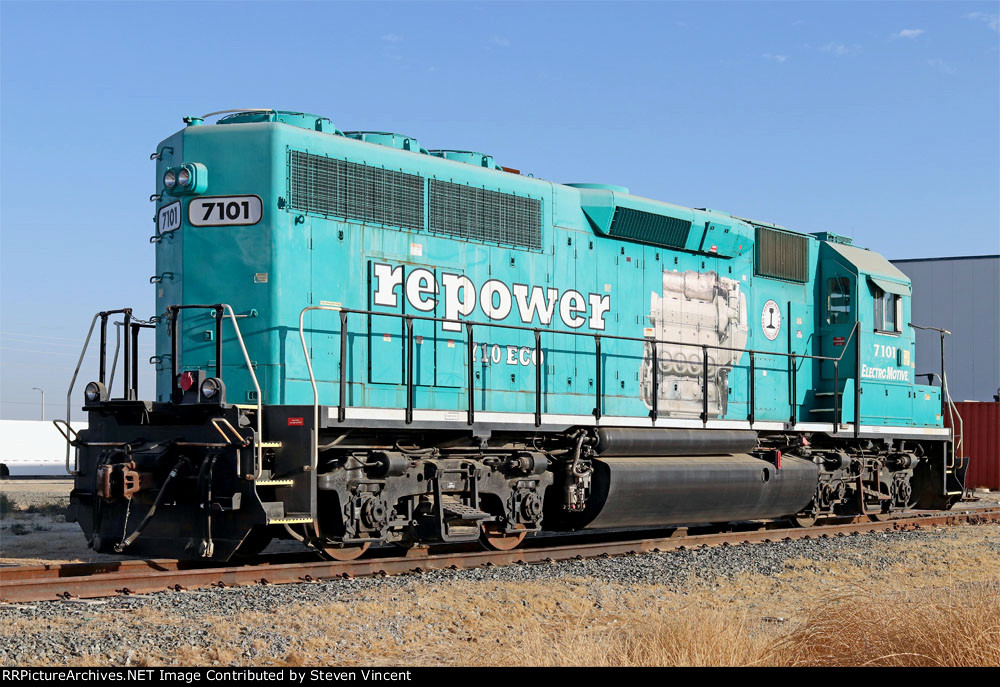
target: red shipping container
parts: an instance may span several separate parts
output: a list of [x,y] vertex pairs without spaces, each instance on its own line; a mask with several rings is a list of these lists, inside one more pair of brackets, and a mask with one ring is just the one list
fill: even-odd
[[[962,420],[964,439],[960,454],[971,458],[965,482],[967,488],[988,488],[992,490],[1000,490],[1000,402],[956,402],[955,406]],[[944,423],[948,424],[948,415],[946,411]]]

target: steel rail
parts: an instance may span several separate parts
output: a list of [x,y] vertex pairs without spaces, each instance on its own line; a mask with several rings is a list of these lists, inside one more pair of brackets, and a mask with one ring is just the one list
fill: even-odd
[[466,551],[433,553],[425,549],[416,549],[404,556],[363,558],[351,561],[279,562],[290,560],[285,558],[262,564],[238,566],[171,560],[130,560],[105,563],[31,566],[0,568],[0,601],[9,603],[103,597],[200,588],[309,582],[346,577],[420,573],[433,570],[474,568],[491,565],[536,564],[566,560],[625,555],[712,546],[747,544],[838,536],[893,530],[900,531],[932,526],[990,522],[1000,522],[1000,508],[973,508],[961,511],[936,511],[912,514],[879,522],[859,519],[846,523],[819,525],[807,528],[734,530],[704,534],[687,534],[682,528],[669,536],[552,545],[548,539],[536,540],[537,545],[506,551]]

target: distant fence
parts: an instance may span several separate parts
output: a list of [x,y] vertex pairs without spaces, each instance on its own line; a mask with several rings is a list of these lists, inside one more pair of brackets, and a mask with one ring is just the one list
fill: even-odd
[[[50,421],[34,421],[0,420],[0,469],[0,473],[13,477],[65,475],[65,457],[66,443],[63,437]],[[87,422],[72,424],[75,430],[87,429]]]
[[[962,453],[971,459],[966,477],[966,486],[970,488],[988,488],[992,490],[1000,490],[1000,402],[972,402],[966,401],[955,404],[962,419],[964,436]],[[948,419],[946,413],[945,418],[946,424]]]

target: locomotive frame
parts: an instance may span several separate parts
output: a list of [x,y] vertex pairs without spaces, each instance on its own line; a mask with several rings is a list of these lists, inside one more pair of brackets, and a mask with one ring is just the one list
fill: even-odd
[[[223,559],[254,554],[273,536],[297,539],[336,559],[361,555],[372,545],[478,541],[495,548],[512,548],[533,532],[588,528],[666,527],[750,519],[787,518],[803,526],[823,517],[858,513],[877,518],[913,507],[947,508],[961,496],[964,468],[939,417],[951,405],[945,389],[912,385],[910,349],[892,346],[896,361],[876,369],[862,353],[862,284],[887,295],[882,315],[901,335],[907,285],[879,258],[829,233],[814,238],[826,257],[796,237],[804,280],[762,263],[757,244],[799,234],[765,223],[645,201],[617,187],[574,185],[585,224],[567,235],[568,245],[590,233],[590,250],[642,249],[634,266],[663,258],[662,287],[654,286],[649,322],[680,336],[660,339],[654,327],[632,337],[612,307],[610,284],[602,290],[548,277],[542,287],[490,278],[479,291],[470,277],[441,270],[410,243],[410,263],[384,256],[369,264],[367,307],[354,307],[357,292],[343,302],[298,302],[297,323],[290,309],[301,294],[281,302],[285,319],[269,314],[245,337],[239,320],[258,316],[241,295],[184,265],[183,232],[218,231],[205,245],[219,246],[269,224],[272,204],[290,217],[280,242],[311,221],[289,207],[296,200],[247,188],[245,174],[217,183],[220,167],[209,146],[202,162],[182,158],[184,131],[157,149],[158,175],[176,184],[151,198],[166,208],[189,196],[189,215],[202,199],[258,198],[261,208],[230,213],[215,199],[206,215],[156,233],[160,316],[137,322],[128,308],[95,314],[80,360],[100,319],[100,369],[84,393],[90,427],[74,437],[68,424],[79,363],[67,396],[67,470],[76,476],[70,511],[96,550]],[[239,112],[232,123],[250,133],[336,140],[371,158],[379,145],[430,158],[411,138],[330,131],[328,121],[296,113]],[[855,269],[850,328],[820,328],[808,304],[824,295],[818,268],[822,260]],[[793,348],[792,302],[738,277],[745,243],[752,245],[756,275],[815,286],[816,296],[801,295],[796,335],[809,331],[809,352]],[[506,207],[494,220],[543,221],[556,202],[532,204],[472,185],[454,197]],[[138,335],[146,327],[157,331],[158,400],[138,400]],[[508,332],[522,345],[503,347],[516,369],[507,388],[481,370],[488,362],[483,331]],[[107,324],[120,314],[125,334],[123,397],[111,399],[107,382]],[[886,400],[904,397],[921,418],[902,423],[862,413],[862,392],[884,388]],[[352,259],[352,233],[397,231],[403,242],[431,220],[404,215],[408,230],[333,219],[340,253]],[[451,192],[470,161],[494,174],[516,176],[480,154],[439,150],[449,180],[437,192]],[[784,314],[788,351],[746,345],[748,299],[763,299],[764,343],[776,341]],[[306,377],[259,380],[257,370],[298,365],[285,340],[297,333]],[[758,386],[768,373],[769,412],[759,417]],[[197,301],[198,294],[240,295],[243,304]],[[236,344],[243,362],[225,369],[222,352]],[[574,368],[565,385],[555,383],[560,357]],[[201,142],[214,133],[197,118],[188,119]],[[524,323],[524,311],[544,325],[558,312],[564,328]],[[869,368],[901,384],[878,384],[861,373]],[[525,259],[543,248],[540,236],[523,245]],[[337,174],[370,174],[354,162],[345,162]],[[620,376],[625,365],[639,365],[634,386]],[[778,381],[784,374],[787,413],[781,417]],[[447,381],[438,383],[439,351],[456,350],[442,356]],[[334,312],[339,320],[333,330],[316,323]],[[478,294],[486,319],[470,319]],[[830,421],[804,421],[803,414],[826,412]],[[295,148],[286,150],[290,191]],[[576,392],[572,382],[590,377],[587,392]],[[268,272],[255,272],[253,283],[268,284]],[[175,189],[185,169],[190,189]],[[706,261],[733,261],[706,272]],[[207,362],[192,362],[202,351],[214,354]],[[431,383],[421,365],[433,361]],[[324,377],[313,366],[324,355]],[[507,321],[520,308],[522,324]],[[470,242],[455,235],[434,240]]]

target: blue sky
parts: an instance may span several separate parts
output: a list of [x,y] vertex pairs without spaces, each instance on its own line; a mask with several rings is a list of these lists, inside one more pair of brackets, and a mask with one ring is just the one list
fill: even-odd
[[0,2],[0,418],[37,418],[38,386],[46,389],[49,418],[65,401],[66,388],[89,318],[100,308],[130,304],[144,317],[151,312],[153,164],[148,159],[157,142],[182,126],[181,117],[234,107],[273,107],[326,114],[341,129],[393,130],[416,136],[425,147],[481,149],[503,164],[552,180],[615,183],[656,199],[732,212],[806,231],[831,230],[893,258],[1000,253],[1000,65],[997,2],[570,3],[376,3]]

